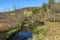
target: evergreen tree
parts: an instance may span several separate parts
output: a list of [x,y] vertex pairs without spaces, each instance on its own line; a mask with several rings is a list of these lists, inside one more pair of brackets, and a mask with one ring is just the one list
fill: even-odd
[[55,0],[49,0],[48,4],[48,8],[50,8],[55,2]]
[[46,7],[47,6],[46,3],[44,3],[42,4],[42,8],[45,12],[47,10]]
[[55,0],[49,0],[48,4],[49,2],[49,5],[51,5],[55,3]]

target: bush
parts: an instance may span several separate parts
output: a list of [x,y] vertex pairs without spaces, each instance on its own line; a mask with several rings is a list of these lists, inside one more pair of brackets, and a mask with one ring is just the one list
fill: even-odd
[[45,34],[47,30],[47,27],[44,25],[40,26],[36,26],[36,27],[33,31],[33,40],[45,40]]

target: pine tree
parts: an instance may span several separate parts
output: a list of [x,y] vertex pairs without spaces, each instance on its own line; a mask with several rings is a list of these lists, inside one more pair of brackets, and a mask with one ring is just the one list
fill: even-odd
[[47,10],[46,7],[46,3],[44,3],[42,4],[42,8],[45,12]]
[[55,2],[55,0],[49,0],[49,3],[48,1],[49,6],[53,5]]
[[51,4],[55,2],[55,0],[49,0],[50,5]]

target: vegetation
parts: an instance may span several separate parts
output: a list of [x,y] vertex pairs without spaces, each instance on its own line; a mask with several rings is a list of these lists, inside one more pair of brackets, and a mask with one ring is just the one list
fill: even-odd
[[14,11],[4,12],[0,12],[0,40],[5,40],[9,39],[9,38],[17,33],[22,30],[27,31],[28,33],[28,31],[33,33],[32,38],[32,40],[60,40],[60,31],[59,33],[60,29],[60,2],[58,3],[55,2],[55,0],[49,0],[48,4],[44,3],[43,3],[41,7],[28,7],[20,9],[15,9]]

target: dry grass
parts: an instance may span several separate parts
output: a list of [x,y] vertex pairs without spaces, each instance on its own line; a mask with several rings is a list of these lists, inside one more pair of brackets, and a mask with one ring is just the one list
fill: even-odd
[[44,27],[42,32],[39,32],[40,29],[38,27],[38,30],[39,34],[35,35],[37,34],[33,35],[33,40],[60,40],[60,23],[58,22],[46,22],[44,26],[48,28],[45,29]]
[[45,24],[49,27],[47,32],[46,35],[47,33],[46,38],[48,38],[48,40],[60,40],[60,23],[58,22],[48,22]]

